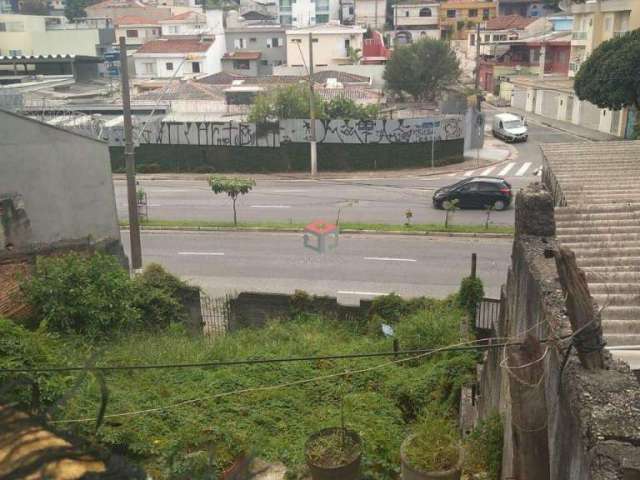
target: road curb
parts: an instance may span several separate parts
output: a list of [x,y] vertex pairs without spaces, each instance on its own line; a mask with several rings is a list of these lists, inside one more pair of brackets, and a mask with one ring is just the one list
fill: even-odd
[[[462,238],[485,238],[504,239],[513,238],[513,234],[505,233],[459,232],[440,232],[436,231],[430,232],[385,231],[373,230],[360,230],[344,229],[339,232],[346,234],[398,235],[407,236],[422,236],[439,237]],[[285,228],[278,229],[258,227],[235,228],[229,227],[193,227],[151,226],[141,226],[141,230],[152,232],[212,232],[248,232],[271,233],[301,233],[304,231],[299,228],[293,228],[289,229]],[[128,231],[129,227],[120,227],[121,231]]]

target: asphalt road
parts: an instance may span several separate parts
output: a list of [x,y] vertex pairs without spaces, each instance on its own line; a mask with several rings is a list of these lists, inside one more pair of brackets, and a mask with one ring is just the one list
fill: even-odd
[[[511,240],[442,238],[438,237],[383,235],[341,235],[336,251],[322,255],[304,247],[302,234],[238,232],[153,232],[145,231],[142,235],[143,260],[145,264],[157,261],[170,271],[200,286],[212,296],[244,291],[292,292],[300,288],[314,294],[337,296],[342,303],[356,303],[359,299],[392,292],[408,297],[422,295],[443,297],[456,291],[462,278],[469,273],[471,252],[478,254],[478,274],[485,283],[486,295],[498,296],[500,285],[505,282],[511,249]],[[128,254],[128,231],[123,231],[123,243]]]
[[[516,190],[536,179],[534,173],[541,164],[540,143],[583,141],[571,135],[551,128],[529,123],[530,134],[528,142],[515,145],[519,156],[497,166],[428,177],[385,178],[361,180],[259,180],[253,191],[238,200],[239,220],[248,222],[275,221],[309,222],[316,219],[335,221],[340,208],[342,221],[353,222],[401,224],[405,222],[405,211],[412,210],[414,223],[442,223],[444,218],[444,212],[431,207],[431,197],[435,189],[462,179],[466,175],[503,175]],[[223,194],[214,195],[204,181],[167,180],[159,181],[140,180],[140,184],[149,196],[149,218],[168,220],[201,220],[232,221],[231,200]],[[484,211],[457,211],[452,222],[462,224],[482,224],[485,218]],[[127,219],[125,181],[115,180],[118,211],[121,218]],[[492,212],[491,222],[497,225],[513,225],[513,208],[502,212]],[[487,111],[489,124],[494,112]]]

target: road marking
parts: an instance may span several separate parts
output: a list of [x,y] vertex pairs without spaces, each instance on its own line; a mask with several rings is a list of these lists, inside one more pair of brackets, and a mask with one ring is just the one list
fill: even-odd
[[508,163],[498,174],[498,176],[503,176],[507,174],[515,165],[515,162],[510,162],[512,163]]
[[358,295],[377,296],[381,296],[388,295],[388,293],[378,292],[374,292],[354,291],[337,291],[337,294],[352,295]]
[[418,260],[414,259],[403,258],[383,257],[364,257],[365,260],[384,261],[390,261],[411,262],[415,262]]
[[522,165],[522,167],[514,174],[517,176],[523,176],[526,171],[528,170],[531,165],[531,162],[527,162]]
[[204,256],[222,256],[226,255],[222,252],[178,252],[178,255],[185,255]]
[[455,173],[452,173],[447,175],[448,177],[452,177],[457,175],[457,173],[453,172]]
[[292,207],[288,205],[252,205],[249,207],[254,208],[268,208],[287,209]]
[[496,167],[494,166],[488,168],[479,175],[484,176],[486,176],[490,174]]
[[474,170],[469,171],[465,172],[463,176],[466,177],[470,177],[472,174],[473,176]]
[[303,193],[308,191],[309,190],[299,189],[277,189],[275,190],[270,190],[271,193]]

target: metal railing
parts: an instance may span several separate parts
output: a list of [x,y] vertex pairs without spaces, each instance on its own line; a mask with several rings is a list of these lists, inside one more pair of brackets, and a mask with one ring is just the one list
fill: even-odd
[[491,330],[495,329],[500,317],[500,313],[501,303],[500,299],[487,298],[483,298],[483,300],[476,305],[475,326],[476,330]]
[[587,32],[583,31],[576,31],[572,33],[572,40],[586,40],[587,38]]

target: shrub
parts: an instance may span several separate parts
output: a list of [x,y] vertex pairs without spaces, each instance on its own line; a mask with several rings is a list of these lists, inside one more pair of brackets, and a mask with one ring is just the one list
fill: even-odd
[[396,327],[396,336],[399,340],[402,350],[415,349],[430,349],[458,343],[461,337],[461,319],[464,314],[459,308],[441,307],[424,308],[402,319]]
[[145,164],[139,165],[136,170],[140,173],[159,173],[162,171],[162,167],[160,164],[156,163],[148,163],[150,164]]
[[478,277],[467,277],[462,280],[458,296],[458,302],[461,308],[467,312],[471,320],[474,321],[477,304],[483,299],[484,295],[483,283]]
[[453,421],[441,412],[436,411],[424,415],[414,428],[414,435],[410,441],[405,444],[404,452],[406,461],[415,468],[423,472],[446,470],[453,468],[458,464],[460,456],[457,431]]
[[481,420],[473,431],[468,436],[465,443],[465,457],[464,464],[465,472],[469,474],[473,477],[482,475],[488,475],[478,478],[485,478],[488,480],[499,480],[501,477],[502,453],[503,449],[503,425],[501,416],[496,412],[486,418]]
[[39,324],[54,332],[70,332],[81,333],[91,339],[108,336],[123,329],[138,325],[141,313],[133,306],[134,289],[128,273],[119,264],[115,257],[100,253],[88,256],[71,253],[60,257],[39,257],[32,275],[21,282],[21,288],[26,300],[32,308],[34,317]]
[[[32,332],[6,318],[0,317],[0,368],[29,368],[41,365],[60,364],[60,345],[55,338],[42,332]],[[31,404],[31,394],[32,390],[29,385],[36,385],[40,394],[40,399],[44,405],[51,403],[61,396],[63,391],[68,385],[68,377],[41,372],[12,374],[8,373],[0,373],[0,391],[2,395],[2,402],[15,402],[24,408]]]
[[392,324],[396,323],[403,317],[422,309],[431,307],[436,302],[432,299],[422,297],[406,300],[394,293],[377,297],[372,301],[368,316],[372,319],[377,316],[385,322]]
[[134,279],[136,296],[135,294],[134,304],[141,314],[141,322],[143,326],[148,328],[152,327],[167,328],[171,323],[186,322],[188,314],[184,306],[180,301],[181,290],[189,286],[177,277],[169,273],[160,265],[154,263],[147,266],[141,275]]

